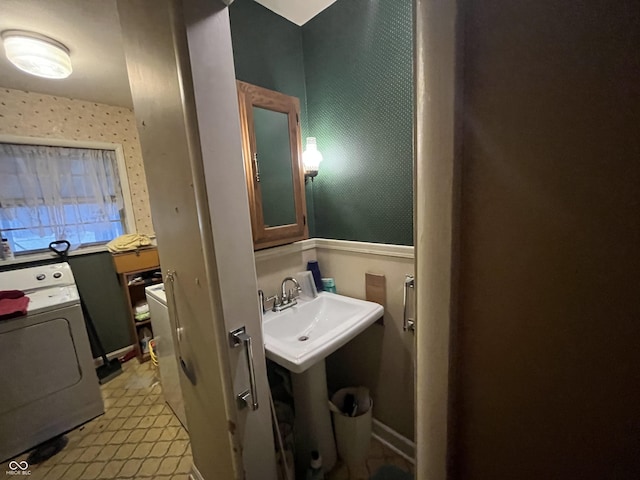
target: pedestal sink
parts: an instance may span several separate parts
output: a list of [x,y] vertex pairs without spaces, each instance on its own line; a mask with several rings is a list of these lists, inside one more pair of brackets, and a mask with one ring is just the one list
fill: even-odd
[[296,415],[296,468],[299,472],[307,466],[311,450],[320,450],[325,471],[330,470],[336,463],[336,449],[332,431],[326,379],[325,358],[359,334],[383,315],[384,309],[379,304],[321,291],[315,299],[299,299],[297,305],[280,312],[266,312],[263,317],[263,329],[266,357],[291,371]]

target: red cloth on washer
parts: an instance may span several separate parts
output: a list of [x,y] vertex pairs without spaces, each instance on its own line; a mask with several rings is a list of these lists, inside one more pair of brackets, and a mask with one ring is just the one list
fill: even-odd
[[5,290],[0,292],[0,320],[8,319],[23,316],[27,314],[27,309],[29,301],[29,297],[25,296],[24,292],[17,290]]

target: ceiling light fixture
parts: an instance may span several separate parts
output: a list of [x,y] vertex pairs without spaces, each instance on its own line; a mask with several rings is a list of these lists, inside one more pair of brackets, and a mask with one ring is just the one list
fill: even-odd
[[2,32],[2,36],[6,57],[19,69],[33,75],[53,79],[60,79],[68,77],[72,72],[72,67],[68,48],[55,40],[33,32],[10,30]]

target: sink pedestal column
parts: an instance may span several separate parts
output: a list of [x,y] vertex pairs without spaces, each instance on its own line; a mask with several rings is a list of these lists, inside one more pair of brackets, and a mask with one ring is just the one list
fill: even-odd
[[298,475],[303,475],[310,462],[310,454],[312,450],[318,450],[322,457],[324,471],[328,472],[335,465],[337,456],[330,411],[328,405],[328,394],[324,359],[300,374],[291,373],[295,410],[296,471]]

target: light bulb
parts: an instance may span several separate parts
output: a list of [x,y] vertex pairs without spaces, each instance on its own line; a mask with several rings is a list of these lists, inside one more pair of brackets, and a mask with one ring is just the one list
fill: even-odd
[[303,153],[303,164],[305,172],[305,175],[313,177],[317,174],[319,169],[319,165],[323,158],[321,153],[318,151],[315,137],[307,137],[306,142],[306,147]]

